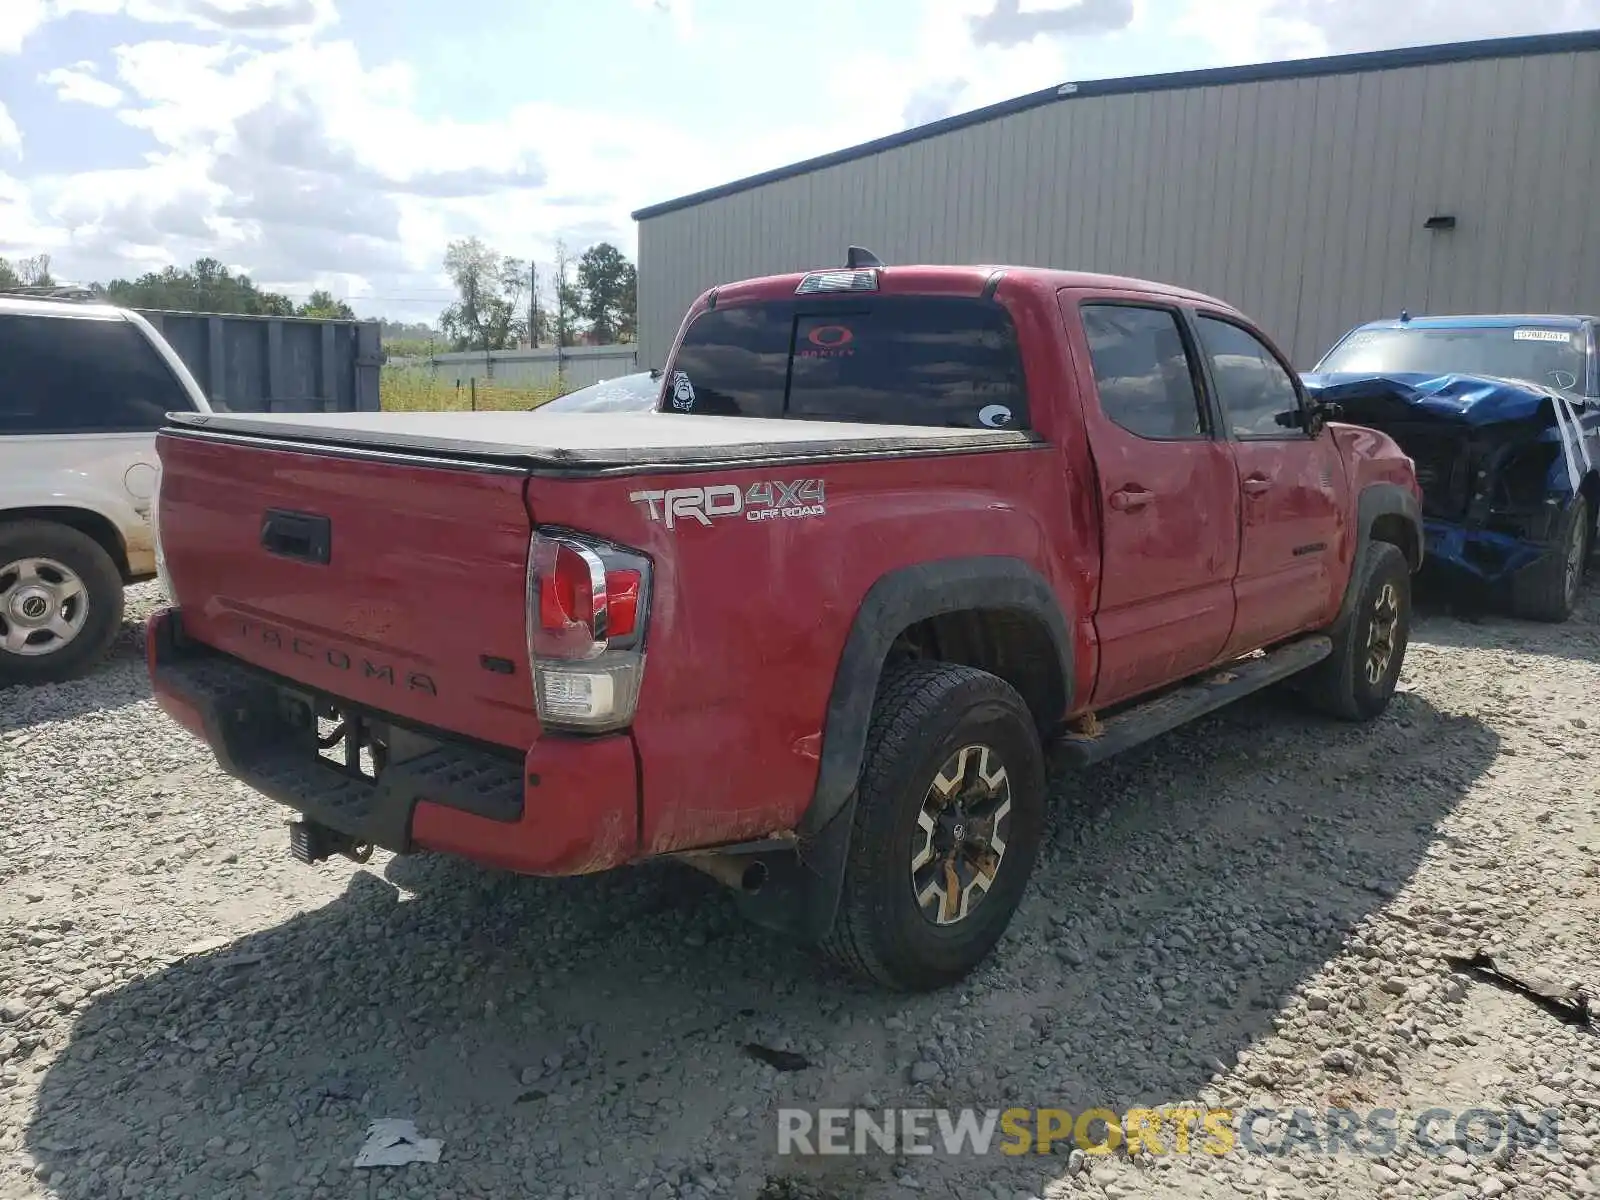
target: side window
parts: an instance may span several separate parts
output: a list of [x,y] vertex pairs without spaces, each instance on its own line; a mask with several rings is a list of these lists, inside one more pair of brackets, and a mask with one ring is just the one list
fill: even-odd
[[1192,364],[1182,338],[1176,314],[1169,310],[1113,304],[1090,304],[1080,309],[1090,349],[1091,360],[1102,410],[1116,424],[1139,437],[1155,440],[1199,439],[1208,436]]
[[168,411],[192,411],[193,404],[159,354],[136,326],[123,320],[0,314],[0,435],[154,432]]
[[1199,335],[1210,364],[1227,426],[1237,438],[1304,438],[1304,431],[1292,420],[1287,425],[1279,421],[1279,416],[1299,413],[1299,399],[1291,376],[1267,347],[1251,333],[1233,323],[1201,315],[1198,319]]

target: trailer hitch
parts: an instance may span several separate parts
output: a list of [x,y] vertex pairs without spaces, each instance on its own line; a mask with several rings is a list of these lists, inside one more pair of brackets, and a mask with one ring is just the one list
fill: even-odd
[[286,821],[288,827],[291,853],[296,860],[308,865],[312,865],[338,854],[358,863],[366,863],[372,856],[374,846],[308,819]]

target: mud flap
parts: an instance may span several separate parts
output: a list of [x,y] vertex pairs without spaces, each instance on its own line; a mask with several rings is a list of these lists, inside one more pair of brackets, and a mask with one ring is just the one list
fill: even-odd
[[736,893],[736,902],[743,917],[761,927],[806,945],[820,942],[832,928],[840,904],[845,866],[850,848],[857,797],[853,790],[841,810],[815,834],[803,839],[795,851],[764,859],[769,871],[765,885],[755,894]]

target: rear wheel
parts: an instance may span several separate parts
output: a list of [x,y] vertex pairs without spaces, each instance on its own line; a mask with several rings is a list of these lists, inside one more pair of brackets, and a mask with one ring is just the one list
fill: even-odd
[[917,661],[889,669],[882,682],[869,730],[839,914],[822,949],[843,966],[877,983],[902,990],[925,990],[958,982],[989,954],[1015,913],[1033,868],[1044,826],[1045,776],[1043,753],[1031,714],[1016,691],[997,677],[970,667]]
[[1573,501],[1564,517],[1551,553],[1515,578],[1511,586],[1510,606],[1513,614],[1527,619],[1556,623],[1568,620],[1577,606],[1589,554],[1593,526],[1587,498],[1579,494]]
[[103,547],[82,532],[67,526],[41,521],[21,521],[0,526],[0,684],[56,682],[80,676],[103,657],[121,627],[124,608],[123,582],[117,566]]
[[1335,635],[1333,653],[1303,676],[1300,688],[1313,706],[1331,715],[1350,721],[1368,721],[1383,713],[1393,696],[1409,641],[1411,613],[1411,571],[1402,550],[1390,543],[1370,542],[1355,565],[1357,596],[1355,606],[1345,627]]

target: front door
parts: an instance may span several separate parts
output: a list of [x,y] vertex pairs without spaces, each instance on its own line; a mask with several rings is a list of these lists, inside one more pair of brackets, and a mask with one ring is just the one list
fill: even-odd
[[1237,615],[1226,653],[1242,653],[1324,623],[1336,605],[1349,569],[1348,483],[1333,434],[1324,427],[1313,437],[1304,426],[1305,399],[1290,369],[1270,346],[1232,317],[1199,309],[1194,315],[1198,337],[1233,448],[1242,516],[1239,564],[1235,587]]
[[1205,401],[1198,352],[1178,310],[1147,296],[1096,294],[1074,289],[1061,293],[1063,314],[1073,348],[1084,417],[1098,477],[1102,532],[1101,587],[1096,621],[1100,644],[1100,667],[1092,703],[1101,708],[1205,668],[1220,654],[1234,622],[1232,580],[1238,557],[1238,493],[1230,447],[1214,431]]

